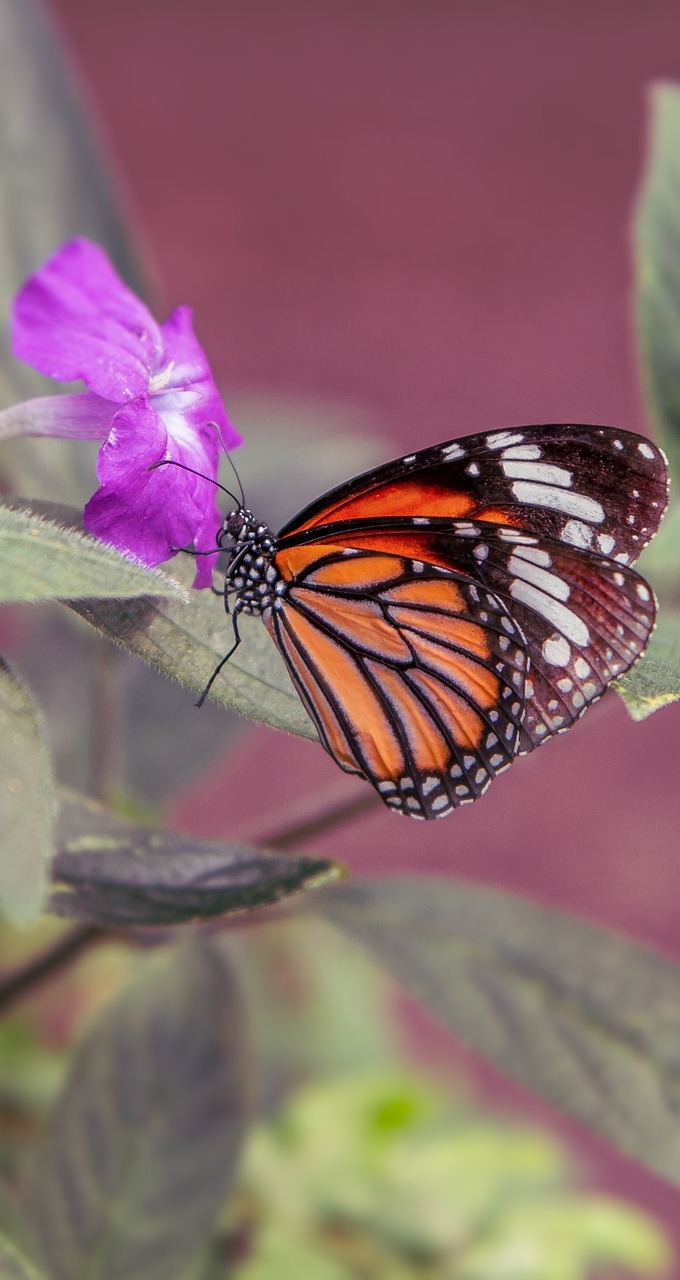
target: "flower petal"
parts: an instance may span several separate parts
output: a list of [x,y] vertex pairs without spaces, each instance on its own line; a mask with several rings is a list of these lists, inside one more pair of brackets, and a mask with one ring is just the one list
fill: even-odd
[[229,420],[213,378],[207,358],[193,331],[191,308],[179,306],[161,327],[164,349],[165,366],[154,373],[150,388],[154,406],[161,415],[169,431],[177,441],[190,445],[197,430],[202,435],[208,423],[215,423],[219,429],[218,435],[227,451],[242,444],[242,439]]
[[[216,505],[214,486],[209,481],[172,466],[148,470],[154,462],[169,458],[203,470],[207,477],[215,474],[217,459],[217,441],[203,453],[181,447],[168,433],[162,420],[149,403],[141,400],[123,407],[115,414],[109,437],[100,451],[97,471],[101,486],[86,505],[84,516],[86,530],[151,567],[172,558],[177,549],[192,544],[199,535],[203,544],[212,526],[212,535],[204,549],[211,550],[222,520]],[[201,562],[200,585],[209,585],[212,557],[205,557],[205,569]]]
[[108,435],[115,407],[111,402],[93,394],[87,392],[62,395],[40,397],[18,404],[0,412],[0,440],[21,436],[51,436],[57,438],[80,439],[102,439]]
[[42,373],[62,381],[82,379],[93,393],[117,403],[147,394],[150,375],[162,357],[162,339],[159,327],[145,306],[121,281],[103,250],[85,239],[75,239],[65,245],[27,281],[15,299],[13,317],[13,353]]

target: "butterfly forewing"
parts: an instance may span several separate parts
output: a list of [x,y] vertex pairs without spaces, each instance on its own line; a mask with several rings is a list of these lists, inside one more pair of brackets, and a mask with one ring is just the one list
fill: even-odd
[[287,549],[274,560],[289,588],[267,623],[324,745],[344,770],[366,776],[390,807],[415,817],[443,817],[456,806],[474,800],[512,760],[517,752],[523,707],[526,654],[521,631],[494,593],[467,577],[408,558],[324,546],[311,558],[309,548]]
[[311,504],[281,531],[280,541],[313,539],[319,525],[352,523],[361,519],[390,520],[409,517],[416,523],[428,518],[482,519],[538,533],[628,563],[633,562],[656,531],[667,503],[667,467],[662,453],[654,444],[634,434],[603,427],[557,425],[528,427],[476,434],[417,452],[357,477]]

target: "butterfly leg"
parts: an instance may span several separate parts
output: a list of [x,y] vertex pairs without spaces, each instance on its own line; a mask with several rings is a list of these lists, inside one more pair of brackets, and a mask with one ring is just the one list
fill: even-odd
[[235,641],[228,653],[223,657],[214,670],[200,697],[195,705],[198,707],[202,706],[215,680],[223,668],[233,655],[241,643],[241,638],[239,634],[237,618],[238,616],[238,602],[233,611],[232,617]]

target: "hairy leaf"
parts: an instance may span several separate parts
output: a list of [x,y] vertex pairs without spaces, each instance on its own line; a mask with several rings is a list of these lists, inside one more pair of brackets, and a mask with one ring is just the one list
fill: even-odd
[[623,699],[632,718],[640,722],[664,706],[680,699],[680,614],[665,609],[659,615],[656,629],[645,654],[626,675],[616,683],[615,687]]
[[4,660],[0,657],[0,829],[2,833],[0,844],[0,910],[18,922],[26,923],[37,915],[44,901],[47,887],[47,867],[53,853],[53,829],[56,806],[50,755],[45,744],[40,714],[28,690],[16,677]]
[[653,93],[649,160],[638,208],[635,231],[638,333],[647,399],[658,438],[669,454],[672,472],[680,476],[680,87],[659,83]]
[[72,797],[64,804],[60,821],[59,851],[52,867],[56,887],[50,906],[59,915],[74,916],[102,925],[163,925],[227,915],[272,903],[300,890],[315,888],[341,877],[338,865],[312,857],[278,856],[242,845],[203,840],[196,837],[138,827],[123,822],[91,803]]
[[[221,602],[207,592],[194,592],[188,605],[139,599],[123,603],[88,600],[68,602],[72,609],[101,632],[169,677],[178,681],[198,695],[202,692],[216,666],[232,644],[232,629]],[[316,733],[293,687],[282,660],[261,621],[256,618],[240,618],[239,623],[242,644],[216,680],[210,692],[211,700],[259,722],[314,740]]]
[[[173,560],[173,577],[179,598],[160,602],[149,597],[149,592],[126,601],[88,598],[63,600],[74,612],[106,636],[162,673],[198,693],[202,692],[215,667],[232,643],[232,628],[222,602],[206,591],[193,591],[190,586],[195,571],[188,557]],[[317,734],[294,690],[283,663],[259,618],[240,618],[239,629],[244,641],[211,689],[210,700],[257,721],[313,739]],[[81,516],[72,508],[41,501],[32,504],[43,515],[67,529],[79,529]],[[17,499],[11,505],[25,509],[26,503]]]
[[187,595],[180,585],[158,570],[151,570],[127,558],[104,543],[81,532],[73,523],[69,526],[46,519],[40,514],[0,503],[0,602],[34,601],[58,598],[117,598],[147,596],[166,596],[187,600]]
[[175,1280],[199,1257],[231,1183],[242,1142],[248,1107],[248,1067],[242,1011],[228,970],[212,947],[196,943],[166,951],[145,963],[140,978],[111,1005],[83,1045],[38,1153],[29,1191],[34,1229],[53,1280]]
[[465,1042],[497,1066],[675,1184],[680,1186],[680,967],[663,956],[594,925],[496,891],[448,881],[403,879],[369,880],[338,886],[321,897],[322,914],[369,949],[383,965]]

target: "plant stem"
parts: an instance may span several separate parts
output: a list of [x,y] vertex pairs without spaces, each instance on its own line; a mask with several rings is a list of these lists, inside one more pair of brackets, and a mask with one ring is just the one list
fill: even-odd
[[[336,786],[311,801],[292,806],[281,815],[272,833],[270,825],[259,831],[254,827],[243,834],[242,838],[270,849],[285,850],[333,829],[357,815],[373,809],[376,799],[373,793],[348,796],[344,787],[339,793]],[[30,991],[36,985],[58,973],[62,968],[96,943],[106,940],[109,935],[107,930],[95,925],[75,925],[54,943],[5,977],[0,977],[0,1014],[14,1001]]]
[[377,809],[377,798],[372,791],[360,790],[358,794],[348,795],[346,786],[342,784],[330,787],[310,800],[306,798],[284,809],[277,819],[270,819],[264,824],[250,824],[238,833],[238,838],[256,845],[283,851],[305,841],[333,830],[356,816]]
[[94,925],[77,925],[65,933],[53,944],[0,980],[0,1012],[38,983],[54,974],[96,942],[102,941],[108,936],[106,931]]

